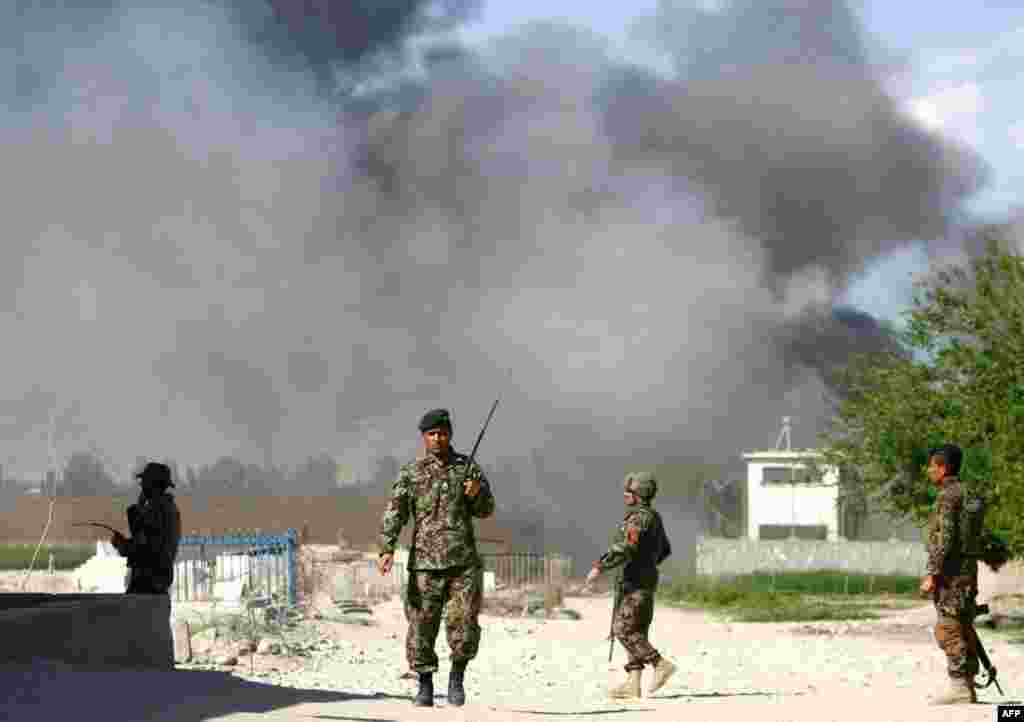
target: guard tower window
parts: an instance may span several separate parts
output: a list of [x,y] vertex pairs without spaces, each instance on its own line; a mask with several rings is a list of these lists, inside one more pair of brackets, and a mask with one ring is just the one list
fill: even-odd
[[763,470],[762,483],[765,485],[775,485],[806,484],[810,482],[808,471],[805,469],[792,469],[788,467],[765,467]]

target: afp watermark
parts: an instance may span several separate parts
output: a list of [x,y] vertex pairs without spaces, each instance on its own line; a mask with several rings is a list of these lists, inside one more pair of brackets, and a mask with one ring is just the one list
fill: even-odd
[[1024,704],[1018,703],[1010,704],[997,704],[994,718],[996,722],[1007,721],[1024,722]]

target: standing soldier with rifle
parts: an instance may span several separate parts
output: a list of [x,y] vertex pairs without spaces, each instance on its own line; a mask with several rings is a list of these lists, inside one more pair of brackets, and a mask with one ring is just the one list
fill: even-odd
[[643,666],[651,665],[654,675],[647,692],[648,697],[661,688],[676,670],[676,666],[662,655],[648,642],[648,632],[653,618],[655,593],[659,576],[657,566],[671,554],[671,547],[660,515],[650,506],[657,492],[657,482],[649,471],[626,474],[624,482],[624,501],[627,507],[624,519],[609,550],[596,561],[587,577],[588,586],[603,572],[622,567],[616,586],[616,599],[612,625],[612,637],[618,639],[630,657],[625,667],[629,678],[622,684],[609,690],[609,696],[614,699],[634,699],[641,697],[641,678]]
[[928,477],[940,489],[928,524],[927,545],[928,557],[927,572],[920,586],[922,594],[931,595],[937,612],[937,622],[934,629],[936,643],[946,656],[951,689],[931,702],[939,705],[977,702],[974,679],[979,670],[979,658],[974,621],[977,612],[976,601],[978,590],[978,556],[968,552],[980,544],[980,524],[967,523],[972,517],[964,502],[977,503],[974,499],[966,500],[959,477],[962,455],[960,448],[951,443],[929,450]]
[[151,462],[135,477],[140,480],[141,490],[138,502],[126,509],[131,537],[126,539],[120,532],[114,531],[110,541],[120,555],[127,558],[129,576],[126,593],[133,594],[167,594],[173,580],[174,564],[179,544],[181,524],[179,511],[172,495],[167,490],[173,485],[170,468],[163,463]]
[[413,528],[408,565],[408,583],[405,606],[408,623],[406,650],[408,664],[419,676],[419,689],[414,701],[415,706],[433,706],[433,674],[439,669],[435,647],[442,612],[447,607],[446,631],[452,665],[449,681],[448,702],[456,707],[465,703],[464,676],[468,662],[477,655],[480,637],[478,618],[482,604],[483,582],[482,561],[476,549],[473,518],[485,518],[494,514],[495,502],[488,481],[474,459],[476,448],[497,405],[496,401],[469,458],[450,447],[452,424],[448,410],[438,409],[427,412],[419,423],[424,449],[423,456],[401,468],[381,523],[378,569],[383,576],[391,572],[394,551],[401,531],[411,516]]

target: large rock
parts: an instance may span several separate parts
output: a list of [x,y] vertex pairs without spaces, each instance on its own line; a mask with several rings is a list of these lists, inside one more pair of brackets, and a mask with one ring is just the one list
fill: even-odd
[[256,652],[260,655],[272,655],[280,653],[280,644],[268,638],[264,638],[258,644]]
[[192,656],[191,647],[190,627],[187,621],[182,620],[175,623],[173,628],[174,648],[174,657],[176,663],[184,663],[190,661]]
[[209,654],[213,649],[219,636],[216,627],[211,627],[194,635],[191,640],[191,652],[196,655],[201,656]]

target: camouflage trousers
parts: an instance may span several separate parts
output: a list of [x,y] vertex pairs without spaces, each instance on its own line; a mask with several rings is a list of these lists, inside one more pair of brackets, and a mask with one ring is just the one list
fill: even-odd
[[440,629],[441,614],[445,610],[446,634],[452,663],[467,662],[477,655],[481,634],[478,619],[482,604],[483,578],[483,567],[472,566],[438,570],[410,571],[405,603],[405,611],[408,623],[406,642],[407,661],[410,669],[418,673],[437,672],[438,659],[434,646]]
[[940,649],[945,653],[947,660],[947,670],[950,678],[964,678],[971,679],[978,674],[980,666],[977,650],[977,637],[972,623],[964,619],[940,615],[934,630],[935,640]]
[[655,590],[641,588],[624,591],[613,621],[612,630],[614,636],[627,651],[628,661],[624,667],[627,671],[643,669],[645,665],[655,665],[660,658],[660,653],[648,642],[648,632],[653,619]]
[[979,660],[977,650],[977,638],[973,624],[976,612],[977,579],[971,576],[958,576],[941,579],[934,593],[933,599],[937,613],[937,622],[934,628],[934,635],[937,644],[947,657],[947,670],[950,677],[971,679],[979,672]]

